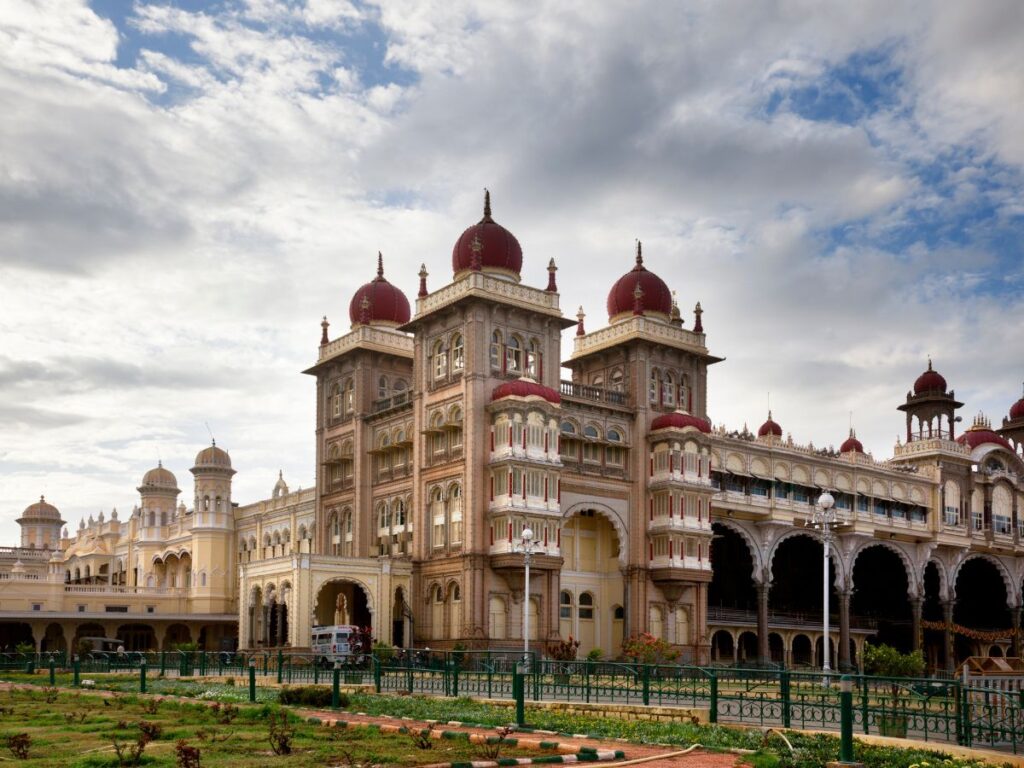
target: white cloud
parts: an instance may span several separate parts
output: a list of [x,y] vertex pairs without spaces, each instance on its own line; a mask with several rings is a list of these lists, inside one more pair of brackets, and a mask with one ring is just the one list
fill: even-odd
[[[982,203],[994,205],[1004,226],[1020,229],[1021,66],[1014,42],[1016,5],[935,6],[881,0],[866,4],[708,2],[687,4],[392,2],[370,7],[338,1],[232,3],[195,14],[170,4],[138,2],[129,27],[119,30],[80,1],[17,2],[0,14],[0,102],[12,106],[0,118],[0,443],[0,506],[16,514],[42,490],[70,515],[134,504],[137,479],[160,455],[182,482],[209,423],[236,463],[236,497],[245,502],[268,494],[280,465],[292,486],[311,483],[313,468],[313,380],[298,373],[314,359],[321,313],[330,315],[333,336],[347,329],[347,301],[384,251],[387,276],[412,296],[420,263],[427,262],[432,289],[448,281],[451,243],[479,214],[482,187],[493,189],[496,218],[517,233],[525,249],[524,280],[543,285],[548,257],[556,257],[566,313],[584,304],[590,330],[603,325],[606,288],[632,265],[633,239],[643,238],[648,265],[677,289],[685,317],[702,300],[712,351],[729,359],[711,370],[711,416],[734,426],[761,423],[770,390],[776,416],[798,441],[840,442],[852,409],[860,438],[879,455],[887,453],[902,421],[895,408],[930,354],[964,400],[998,418],[1017,393],[1024,307],[1016,294],[980,294],[1006,267],[981,232],[966,232],[966,242],[914,242],[895,253],[883,246],[914,217],[954,218]],[[855,52],[888,50],[903,71],[897,102],[851,126],[764,110],[771,95],[816,82]],[[915,165],[941,162],[953,153],[964,160],[940,189],[915,176]],[[116,64],[126,35],[142,48],[136,64]],[[387,80],[397,67],[416,73],[411,86]],[[15,538],[10,513],[0,524],[0,538]],[[373,49],[369,31],[387,38],[385,51]],[[838,246],[826,237],[834,229],[848,235]]]

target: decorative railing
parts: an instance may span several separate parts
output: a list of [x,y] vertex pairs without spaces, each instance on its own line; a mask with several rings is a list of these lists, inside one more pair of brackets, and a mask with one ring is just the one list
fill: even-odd
[[560,392],[562,396],[585,400],[623,407],[629,407],[631,402],[627,393],[607,389],[600,387],[575,383],[571,381],[561,380],[560,385]]

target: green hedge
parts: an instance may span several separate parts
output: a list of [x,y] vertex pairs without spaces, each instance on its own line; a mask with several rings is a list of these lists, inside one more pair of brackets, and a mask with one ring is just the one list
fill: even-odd
[[[279,696],[279,702],[283,705],[295,705],[315,707],[330,707],[332,703],[332,692],[330,687],[315,685],[283,687]],[[348,695],[342,693],[340,697],[340,703],[342,707],[347,707],[349,703]]]

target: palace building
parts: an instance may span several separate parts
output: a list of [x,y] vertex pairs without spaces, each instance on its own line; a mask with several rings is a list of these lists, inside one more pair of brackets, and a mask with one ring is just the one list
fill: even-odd
[[[270,498],[240,507],[231,500],[231,459],[214,445],[196,457],[193,507],[180,504],[176,477],[161,466],[146,474],[129,521],[92,519],[69,538],[56,508],[41,500],[22,515],[22,546],[0,552],[0,645],[26,640],[51,649],[91,634],[119,635],[140,648],[191,640],[211,649],[236,642],[240,648],[309,647],[312,626],[340,622],[372,626],[375,639],[401,646],[518,648],[522,644],[524,603],[531,637],[540,644],[572,635],[586,652],[596,648],[614,657],[627,637],[646,631],[677,646],[687,661],[821,663],[822,542],[809,521],[819,494],[831,490],[840,520],[831,564],[832,654],[842,664],[855,664],[867,638],[924,651],[931,667],[948,667],[968,654],[1017,654],[1024,569],[1024,398],[1014,403],[998,428],[980,414],[961,432],[957,396],[930,362],[897,408],[905,414],[906,432],[887,461],[867,455],[852,430],[838,450],[797,444],[770,415],[756,433],[712,425],[707,412],[708,367],[722,361],[709,350],[700,302],[686,319],[666,284],[646,264],[641,246],[607,294],[608,323],[588,331],[582,310],[570,319],[561,308],[553,259],[546,287],[521,283],[522,250],[516,237],[494,220],[487,196],[483,217],[460,235],[453,248],[451,280],[431,291],[424,265],[414,306],[385,276],[384,267],[350,299],[348,331],[333,337],[325,316],[315,361],[305,373],[316,380],[316,487],[292,492],[280,477]],[[530,583],[524,583],[523,528],[535,532]],[[562,335],[572,333],[572,352],[562,360]]]

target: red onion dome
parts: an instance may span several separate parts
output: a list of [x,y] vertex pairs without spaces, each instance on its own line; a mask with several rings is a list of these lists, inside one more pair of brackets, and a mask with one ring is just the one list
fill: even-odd
[[701,418],[691,414],[683,410],[678,410],[673,412],[662,414],[655,418],[651,424],[651,431],[656,431],[662,429],[678,429],[683,430],[689,428],[693,428],[707,434],[711,432],[711,425],[707,419]]
[[773,420],[771,411],[769,411],[768,418],[761,426],[758,431],[758,437],[764,437],[770,435],[778,437],[782,437],[782,429],[780,425]]
[[854,430],[851,428],[849,437],[844,441],[840,447],[840,452],[841,454],[849,452],[864,453],[863,445],[856,437]]
[[914,387],[914,394],[917,395],[925,393],[936,392],[945,394],[947,387],[947,383],[943,376],[933,370],[932,363],[929,358],[928,365],[928,369],[915,380]]
[[607,309],[610,322],[626,314],[653,315],[669,321],[672,315],[673,305],[671,292],[663,280],[655,274],[644,268],[640,241],[637,241],[636,263],[633,269],[618,279],[609,292],[607,302]]
[[527,376],[505,382],[496,387],[493,391],[491,400],[496,401],[508,397],[539,397],[553,404],[560,404],[561,400],[560,393],[552,388],[542,385]]
[[382,255],[378,252],[378,266],[376,278],[358,289],[350,302],[349,315],[353,326],[360,324],[367,325],[381,325],[398,326],[409,322],[411,315],[410,304],[403,292],[385,279],[383,273]]
[[1024,397],[1023,397],[1012,405],[1009,411],[1009,418],[1011,421],[1024,418]]
[[453,271],[456,277],[467,271],[480,271],[495,272],[512,277],[518,282],[522,266],[522,249],[515,236],[492,219],[489,191],[485,190],[484,213],[482,219],[476,224],[469,227],[462,233],[453,247],[452,258]]
[[972,450],[981,445],[989,443],[1001,446],[1012,452],[1013,448],[1007,440],[992,430],[990,421],[980,413],[976,417],[972,426],[957,439],[958,443],[969,446]]

